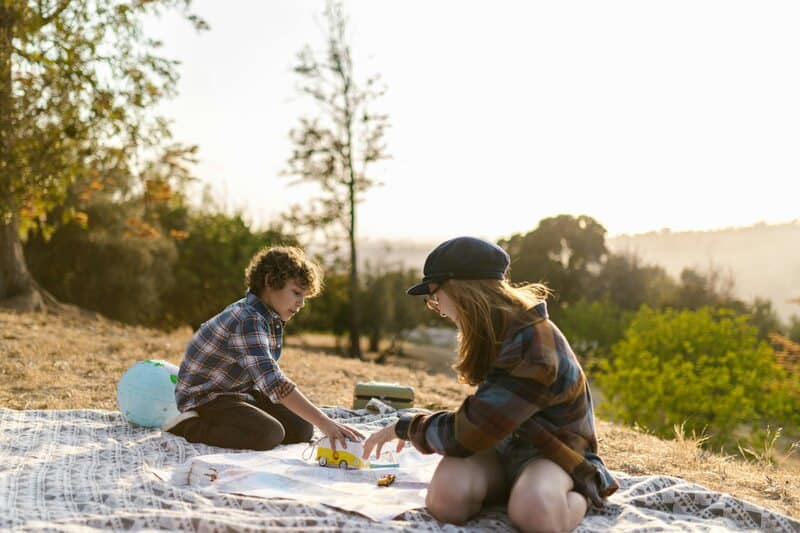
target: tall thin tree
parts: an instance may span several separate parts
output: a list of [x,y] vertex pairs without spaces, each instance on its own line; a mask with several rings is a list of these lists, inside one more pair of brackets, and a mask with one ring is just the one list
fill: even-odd
[[173,94],[177,80],[176,63],[157,55],[161,43],[145,36],[144,19],[165,10],[178,9],[198,29],[206,28],[205,22],[188,12],[192,0],[1,0],[0,5],[0,301],[19,310],[40,309],[55,301],[39,288],[26,266],[21,241],[27,223],[47,224],[46,213],[62,200],[70,184],[78,177],[98,173],[99,160],[111,154],[120,159],[119,166],[135,165],[148,151],[161,145],[170,136],[166,122],[152,115],[153,106],[164,97]]
[[372,106],[386,91],[378,75],[369,76],[361,83],[356,79],[350,45],[347,39],[347,19],[340,3],[331,1],[326,5],[327,39],[325,50],[316,54],[308,45],[300,52],[294,70],[300,78],[299,92],[311,99],[319,109],[316,118],[301,118],[299,127],[291,130],[290,137],[294,146],[285,174],[296,177],[295,183],[313,183],[319,186],[320,194],[304,206],[293,206],[287,218],[295,227],[321,231],[328,237],[330,244],[346,240],[349,244],[350,356],[362,357],[360,346],[359,287],[357,244],[357,205],[363,198],[364,193],[377,183],[366,173],[373,163],[388,158],[384,138],[389,116],[373,111]]

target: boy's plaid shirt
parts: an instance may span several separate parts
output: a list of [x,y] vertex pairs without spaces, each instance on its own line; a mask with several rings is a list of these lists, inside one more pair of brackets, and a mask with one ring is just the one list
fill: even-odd
[[255,389],[275,403],[293,391],[296,385],[284,375],[277,363],[281,353],[284,324],[277,313],[268,307],[253,293],[248,292],[244,298],[229,305],[220,313],[201,325],[189,342],[179,371],[175,394],[178,408],[182,413],[224,395],[245,400],[253,400],[248,391]]
[[542,302],[533,308],[525,321],[511,328],[488,376],[472,395],[467,397],[456,412],[442,411],[431,414],[402,415],[396,427],[397,436],[411,441],[420,452],[463,457],[491,448],[511,433],[528,440],[548,458],[560,465],[573,477],[576,489],[590,497],[598,505],[600,497],[614,493],[618,486],[597,455],[598,448],[591,397],[584,373],[565,337],[548,318],[546,304]]

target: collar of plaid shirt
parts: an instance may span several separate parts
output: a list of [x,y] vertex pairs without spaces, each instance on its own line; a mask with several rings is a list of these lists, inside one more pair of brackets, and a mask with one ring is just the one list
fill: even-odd
[[509,326],[505,336],[507,341],[513,340],[515,334],[520,330],[531,325],[548,319],[549,315],[545,301],[541,301],[525,311],[522,316],[517,317]]

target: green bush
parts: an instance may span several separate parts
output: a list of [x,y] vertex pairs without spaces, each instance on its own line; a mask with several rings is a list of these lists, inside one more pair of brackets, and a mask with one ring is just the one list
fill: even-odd
[[738,432],[756,430],[769,424],[778,425],[791,424],[791,402],[786,373],[776,363],[773,352],[768,344],[758,340],[756,328],[748,324],[747,317],[734,315],[731,311],[706,308],[678,311],[674,310],[656,311],[644,306],[634,317],[622,340],[612,347],[612,358],[599,362],[595,379],[607,400],[599,409],[602,414],[629,424],[636,423],[663,437],[673,436],[675,426],[686,421],[686,430],[710,434],[709,444],[721,446],[734,446],[740,436]]
[[316,297],[306,301],[305,308],[290,322],[291,332],[308,331],[318,331],[331,332],[338,338],[348,331],[350,316],[349,287],[349,272],[322,264],[325,274],[323,291]]
[[581,300],[564,308],[561,312],[557,322],[558,326],[565,334],[577,356],[585,363],[590,361],[609,357],[612,346],[621,339],[633,313],[624,311],[607,299],[595,301]]
[[88,229],[74,221],[60,226],[46,242],[41,233],[33,234],[24,247],[29,268],[39,283],[59,300],[101,313],[107,317],[129,323],[158,325],[162,312],[163,295],[173,286],[172,269],[177,256],[173,240],[158,233],[147,234],[148,226],[144,225],[136,231],[125,221],[138,220],[139,209],[133,202],[96,203],[86,209],[89,216]]
[[378,351],[380,341],[388,337],[392,351],[397,348],[397,342],[405,332],[425,323],[431,313],[422,302],[422,298],[415,298],[406,294],[406,289],[418,282],[419,274],[414,270],[398,270],[372,269],[368,267],[363,291],[360,300],[363,317],[362,323],[364,332],[369,338],[369,351]]
[[194,328],[245,294],[244,270],[252,257],[263,246],[279,244],[296,244],[296,240],[276,228],[254,233],[240,216],[202,211],[191,213],[184,208],[165,209],[151,225],[142,219],[142,206],[136,201],[97,201],[86,207],[89,222],[85,228],[75,221],[59,226],[47,242],[40,233],[33,234],[26,243],[25,254],[34,277],[57,298],[123,322],[169,328],[188,324]]
[[220,213],[199,212],[189,216],[182,231],[185,236],[176,240],[177,258],[172,270],[175,283],[164,296],[162,326],[169,327],[187,324],[196,329],[201,323],[218,313],[229,304],[243,297],[246,291],[244,276],[245,269],[254,254],[264,246],[279,245],[296,245],[296,240],[277,229],[255,232],[250,229],[240,215],[231,215]]

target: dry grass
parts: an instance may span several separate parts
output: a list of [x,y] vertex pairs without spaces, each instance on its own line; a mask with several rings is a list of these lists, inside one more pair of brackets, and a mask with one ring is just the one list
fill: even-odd
[[[18,314],[0,311],[0,406],[15,409],[74,409],[79,408],[116,409],[116,383],[123,372],[136,361],[149,358],[164,359],[178,364],[192,331],[185,329],[169,333],[121,325],[101,318],[89,320],[79,315]],[[601,441],[601,453],[610,468],[634,475],[672,475],[800,519],[800,465],[795,461],[782,462],[779,466],[749,463],[739,458],[704,451],[698,448],[698,439],[688,437],[678,430],[676,440],[666,441],[633,429],[599,420],[598,431]],[[416,405],[431,409],[454,408],[471,389],[458,384],[452,375],[427,373],[425,357],[433,358],[430,366],[445,371],[447,367],[441,350],[426,353],[418,347],[407,346],[408,357],[390,356],[386,365],[334,356],[334,342],[327,336],[305,335],[288,338],[280,365],[312,400],[321,405],[351,405],[354,383],[367,380],[396,381],[416,387]]]

